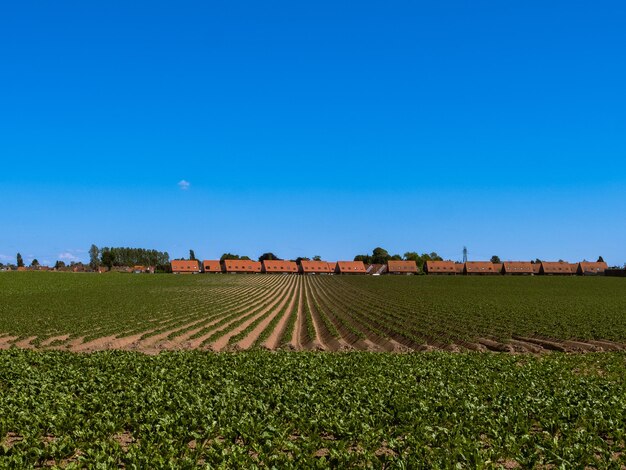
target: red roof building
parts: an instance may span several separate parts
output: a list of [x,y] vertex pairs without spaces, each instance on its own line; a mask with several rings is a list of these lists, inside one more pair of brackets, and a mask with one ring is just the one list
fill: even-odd
[[541,264],[541,268],[540,273],[546,275],[569,275],[573,274],[569,262],[547,262],[543,261]]
[[533,264],[529,262],[504,262],[501,273],[511,275],[531,275],[534,273],[533,268]]
[[195,260],[172,260],[171,263],[172,272],[175,274],[194,274],[200,272],[200,268],[199,261]]
[[603,274],[608,268],[607,263],[603,262],[583,262],[578,263],[576,272],[580,275],[594,275]]
[[300,265],[300,272],[304,274],[327,274],[331,273],[330,266],[328,262],[324,261],[319,261],[301,260]]
[[226,273],[260,273],[262,268],[261,262],[249,260],[224,260],[224,265]]
[[337,261],[335,271],[335,273],[342,274],[366,274],[366,270],[363,261]]
[[393,260],[389,260],[387,264],[387,272],[390,274],[418,274],[418,269],[417,265],[415,261]]
[[533,273],[536,274],[540,274],[541,270],[541,264],[540,262],[538,263],[531,263],[532,265]]
[[481,275],[498,274],[498,271],[496,271],[496,268],[493,263],[489,262],[473,261],[469,261],[465,263],[464,273],[470,275]]
[[280,260],[263,260],[263,267],[262,271],[266,273],[272,274],[279,273],[298,273],[298,268],[296,263],[292,261]]
[[337,264],[337,262],[328,262],[329,267],[330,271],[331,272],[335,272]]
[[203,272],[206,273],[222,273],[222,268],[221,264],[219,260],[205,260],[202,262]]
[[429,261],[425,261],[424,268],[425,273],[430,274],[447,274],[452,275],[456,274],[455,262],[449,261]]
[[465,266],[464,263],[454,263],[455,270],[456,274],[464,274],[464,270]]

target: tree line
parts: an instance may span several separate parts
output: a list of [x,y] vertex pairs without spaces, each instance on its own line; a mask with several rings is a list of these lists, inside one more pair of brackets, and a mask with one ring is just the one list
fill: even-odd
[[153,249],[122,247],[107,247],[99,248],[95,245],[91,245],[89,252],[90,261],[89,264],[92,269],[96,269],[100,266],[105,266],[109,268],[116,266],[121,266],[126,267],[139,265],[150,266],[155,266],[157,270],[168,271],[170,268],[170,258],[168,252],[163,252]]

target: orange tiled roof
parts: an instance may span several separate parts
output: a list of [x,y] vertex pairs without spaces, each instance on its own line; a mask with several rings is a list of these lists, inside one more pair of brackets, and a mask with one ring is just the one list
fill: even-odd
[[328,262],[324,261],[313,261],[301,260],[300,264],[303,273],[330,273],[330,267]]
[[425,262],[425,271],[428,273],[434,273],[455,274],[456,272],[455,263],[451,261],[429,261],[431,260]]
[[529,262],[503,262],[503,269],[505,274],[532,274],[534,265]]
[[263,260],[263,271],[267,273],[298,273],[298,268],[296,263],[292,261],[282,260]]
[[204,272],[214,273],[218,273],[222,271],[222,268],[219,260],[204,260],[202,264],[203,264],[203,268]]
[[387,264],[389,273],[417,273],[418,271],[417,265],[415,261],[395,260],[389,260]]
[[336,266],[335,272],[346,274],[350,273],[353,274],[365,274],[366,270],[363,261],[337,261]]
[[541,263],[541,272],[545,274],[572,274],[571,268],[569,262],[545,262],[545,261]]
[[577,270],[580,274],[596,274],[603,273],[608,267],[607,263],[603,262],[579,262]]
[[465,263],[465,272],[469,274],[490,274],[497,273],[494,264],[490,262],[474,261],[469,261]]
[[176,273],[187,273],[200,272],[200,268],[198,260],[172,260],[171,265],[172,271]]
[[226,272],[254,273],[261,273],[261,262],[249,260],[225,260],[224,263]]

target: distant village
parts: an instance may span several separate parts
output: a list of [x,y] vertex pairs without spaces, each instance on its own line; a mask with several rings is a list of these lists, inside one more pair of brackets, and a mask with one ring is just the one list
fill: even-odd
[[[596,276],[601,275],[626,277],[626,269],[610,267],[600,256],[597,261],[583,261],[572,263],[565,261],[545,261],[537,259],[533,261],[502,261],[495,255],[488,261],[471,261],[457,262],[443,259],[436,253],[424,253],[408,252],[403,255],[390,255],[384,248],[376,247],[371,254],[355,256],[352,261],[324,261],[318,256],[311,258],[299,257],[294,260],[284,260],[272,253],[265,253],[256,261],[244,256],[226,253],[220,259],[199,261],[191,249],[188,258],[170,260],[169,253],[139,248],[113,247],[99,248],[93,244],[89,251],[90,263],[72,262],[68,265],[58,260],[53,267],[42,265],[35,259],[27,266],[18,252],[15,265],[0,265],[1,271],[44,271],[82,273],[90,272],[101,273],[114,272],[144,274],[164,273],[183,274],[284,274],[321,275],[477,275],[517,275]],[[464,259],[468,253],[464,247]]]
[[487,261],[468,261],[464,263],[449,261],[429,260],[424,262],[423,269],[419,268],[416,261],[408,260],[390,260],[383,264],[366,264],[361,261],[335,261],[337,262],[302,260],[298,262],[285,260],[270,260],[256,261],[240,260],[173,260],[170,265],[173,274],[223,274],[253,274],[257,273],[274,274],[303,274],[374,275],[415,275],[423,273],[429,275],[595,275],[612,274],[605,261],[571,263],[563,261],[551,262],[542,261],[538,262],[515,261],[498,263]]

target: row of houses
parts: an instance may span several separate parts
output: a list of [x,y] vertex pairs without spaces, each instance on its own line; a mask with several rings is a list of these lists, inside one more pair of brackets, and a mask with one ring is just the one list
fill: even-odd
[[[219,273],[260,273],[275,274],[279,273],[292,274],[368,274],[372,275],[393,274],[416,274],[420,272],[415,261],[389,261],[385,264],[374,264],[366,266],[360,261],[339,261],[335,262],[302,260],[298,263],[286,260],[265,260],[261,262],[249,260],[206,260],[201,263],[197,260],[174,260],[170,263],[174,274]],[[475,261],[471,261],[464,263],[456,263],[452,261],[427,261],[424,266],[424,273],[429,274],[458,275],[493,275],[497,274],[518,275],[580,275],[603,274],[607,268],[607,264],[603,262],[582,262],[578,263],[556,262],[542,262],[538,263],[524,262],[508,262],[498,263]]]
[[554,262],[545,262],[534,263],[521,261],[497,263],[476,261],[469,261],[465,263],[457,263],[450,261],[426,261],[424,268],[425,274],[464,275],[495,275],[499,274],[510,275],[593,275],[604,274],[608,267],[605,262],[588,262],[570,263],[562,261]]

